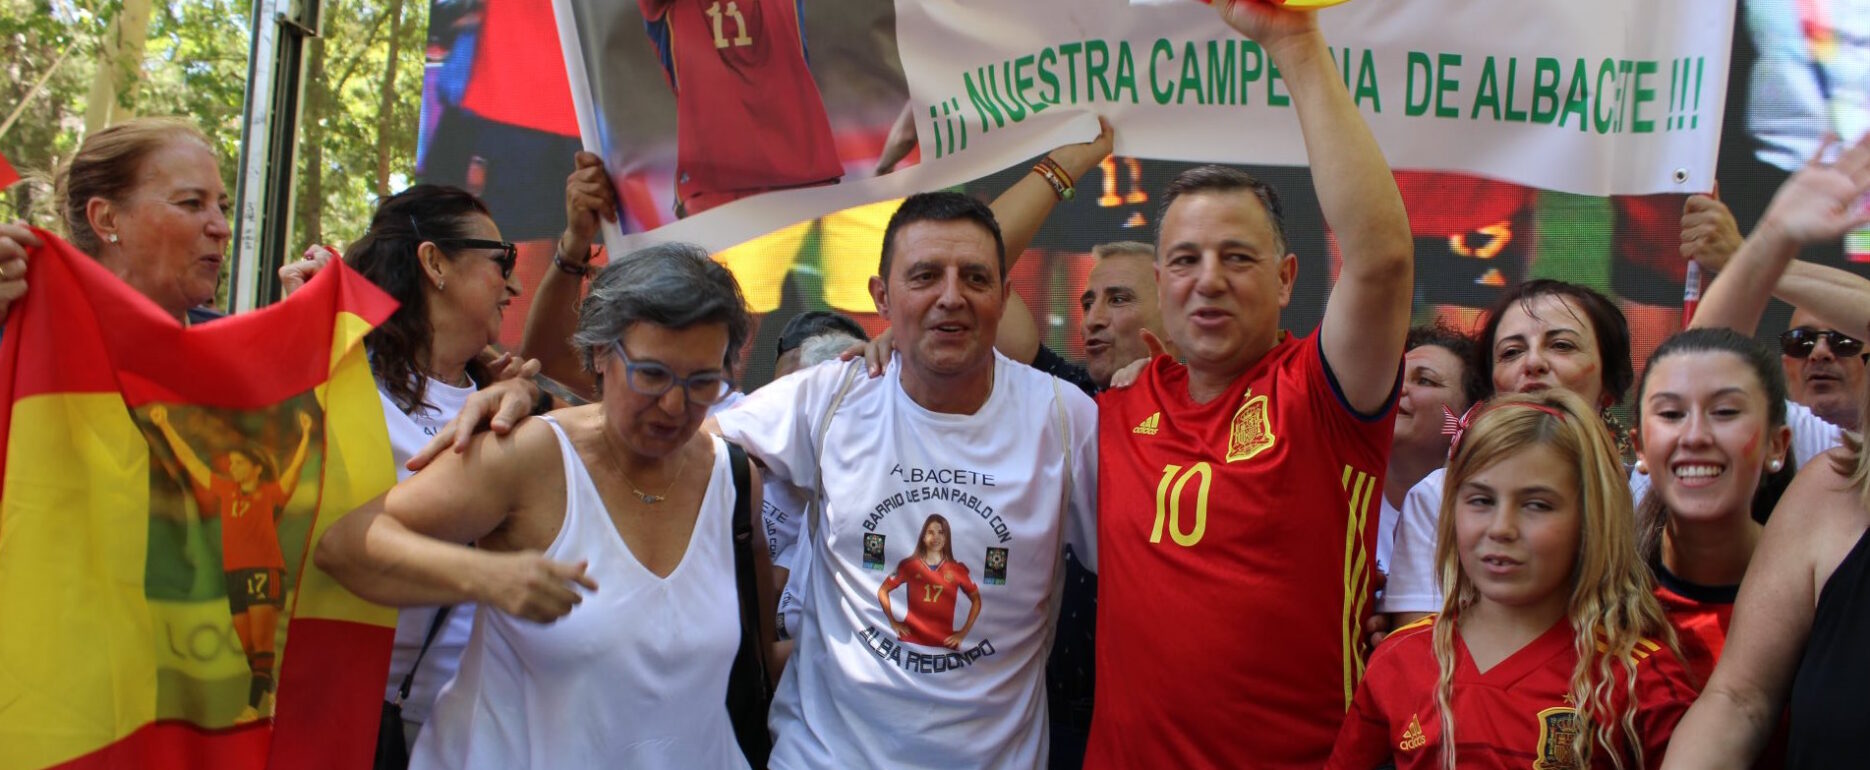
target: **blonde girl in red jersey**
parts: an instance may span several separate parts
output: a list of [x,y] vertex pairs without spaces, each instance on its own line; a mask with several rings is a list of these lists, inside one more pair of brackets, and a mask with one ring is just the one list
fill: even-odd
[[1642,768],[1659,766],[1669,735],[1695,695],[1638,551],[1623,467],[1611,436],[1592,408],[1568,392],[1555,390],[1496,400],[1456,438],[1437,534],[1437,562],[1446,597],[1442,613],[1398,630],[1374,654],[1326,767],[1365,770],[1391,762],[1400,770],[1439,768]]

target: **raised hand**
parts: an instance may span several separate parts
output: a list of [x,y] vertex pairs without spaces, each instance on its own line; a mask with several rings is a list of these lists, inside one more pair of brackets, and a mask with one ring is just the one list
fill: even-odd
[[1271,51],[1287,39],[1320,32],[1314,12],[1288,9],[1267,0],[1203,0],[1215,6],[1226,24]]
[[1735,219],[1728,207],[1716,198],[1708,195],[1697,194],[1689,196],[1685,202],[1681,224],[1681,237],[1680,252],[1686,258],[1695,260],[1704,267],[1717,272],[1724,268],[1734,253],[1738,251],[1743,241]]
[[25,294],[27,287],[26,279],[27,269],[27,249],[42,245],[22,221],[10,224],[0,224],[0,320],[3,320],[12,302]]
[[574,158],[575,170],[567,178],[565,197],[567,226],[560,240],[559,257],[574,265],[582,265],[589,257],[589,248],[598,231],[601,221],[617,222],[617,206],[614,188],[599,156],[589,152],[578,152]]
[[282,296],[289,296],[302,287],[333,260],[341,257],[334,248],[326,245],[313,245],[307,247],[300,260],[283,265],[278,271]]
[[595,592],[599,587],[586,573],[588,563],[582,561],[575,564],[550,560],[534,550],[524,552],[491,554],[490,564],[480,577],[481,584],[477,592],[480,601],[510,615],[539,623],[550,623],[566,615],[582,600],[582,595],[575,589],[580,587],[589,592]]
[[1763,226],[1770,226],[1797,243],[1810,244],[1839,239],[1849,231],[1870,223],[1870,211],[1861,203],[1865,193],[1870,190],[1870,132],[1866,134],[1841,153],[1835,162],[1827,164],[1821,160],[1836,141],[1828,139],[1811,161],[1791,176],[1775,194],[1762,219]]
[[486,430],[502,436],[507,435],[519,421],[529,415],[539,398],[540,388],[529,377],[499,381],[472,394],[454,418],[406,463],[408,470],[419,471],[452,446],[454,452],[465,452],[474,434]]

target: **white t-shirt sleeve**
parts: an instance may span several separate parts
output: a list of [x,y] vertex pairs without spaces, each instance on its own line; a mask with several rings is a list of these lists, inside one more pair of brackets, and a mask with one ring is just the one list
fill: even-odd
[[1437,584],[1435,556],[1436,534],[1443,492],[1445,469],[1436,469],[1411,488],[1404,500],[1396,527],[1388,580],[1376,609],[1385,613],[1416,612],[1439,612],[1442,607],[1442,598]]
[[1805,464],[1842,444],[1842,430],[1815,414],[1809,407],[1789,400],[1787,404],[1787,424],[1791,430],[1791,450],[1796,467],[1802,468]]
[[818,425],[850,366],[863,366],[861,359],[850,362],[827,362],[776,380],[748,395],[734,407],[714,416],[725,439],[741,446],[764,466],[767,478],[792,485],[810,493],[815,492],[818,481]]
[[1067,416],[1071,423],[1072,463],[1067,472],[1071,473],[1071,491],[1067,509],[1066,538],[1078,560],[1085,568],[1093,573],[1097,572],[1096,517],[1098,426],[1097,407],[1093,400],[1068,383],[1059,383],[1060,391],[1065,400]]

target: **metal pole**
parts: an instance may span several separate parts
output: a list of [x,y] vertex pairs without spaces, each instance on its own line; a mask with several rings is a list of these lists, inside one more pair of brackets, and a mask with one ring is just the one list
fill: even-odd
[[278,299],[277,269],[288,252],[296,171],[295,152],[302,107],[304,43],[319,30],[321,0],[256,0],[252,27],[253,35],[239,164],[235,249],[229,298],[230,312],[247,311]]

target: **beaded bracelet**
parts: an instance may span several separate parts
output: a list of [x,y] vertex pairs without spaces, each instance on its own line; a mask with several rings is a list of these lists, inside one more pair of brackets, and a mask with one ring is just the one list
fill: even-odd
[[1038,173],[1051,185],[1059,201],[1071,200],[1075,194],[1075,184],[1069,173],[1058,163],[1048,156],[1042,156],[1038,163],[1033,168],[1033,172]]

